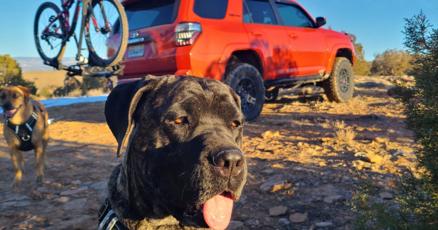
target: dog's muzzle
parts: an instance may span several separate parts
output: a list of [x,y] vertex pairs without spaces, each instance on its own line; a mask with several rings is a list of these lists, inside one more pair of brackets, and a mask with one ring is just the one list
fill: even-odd
[[235,177],[239,175],[242,171],[244,167],[244,158],[243,154],[240,150],[236,149],[230,149],[228,150],[224,150],[220,151],[212,156],[212,163],[216,170],[220,175],[227,178],[231,177]]

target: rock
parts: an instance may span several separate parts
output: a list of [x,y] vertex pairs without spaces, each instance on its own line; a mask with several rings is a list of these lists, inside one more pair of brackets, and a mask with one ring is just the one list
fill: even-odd
[[281,184],[277,184],[273,185],[271,190],[272,192],[276,192],[282,190],[286,190],[292,188],[292,184],[290,183],[283,183]]
[[323,201],[326,203],[331,204],[334,202],[340,201],[345,199],[344,198],[342,195],[333,195],[325,197]]
[[11,196],[5,200],[2,200],[2,202],[11,201],[23,201],[32,199],[28,196],[15,194]]
[[64,205],[63,208],[67,211],[80,210],[84,209],[85,204],[86,206],[87,199],[85,198],[79,198],[81,199],[76,199],[69,202]]
[[372,164],[370,163],[358,160],[354,160],[356,161],[353,161],[353,166],[357,168],[359,170],[367,169],[371,169],[372,168]]
[[391,156],[390,159],[393,163],[394,162],[398,161],[399,157],[397,156]]
[[319,222],[315,224],[315,226],[321,228],[325,228],[333,226],[333,223],[329,221],[324,221],[326,222]]
[[284,184],[284,179],[282,175],[275,175],[270,177],[258,188],[264,192],[270,191],[273,187],[274,186],[280,184]]
[[400,150],[394,150],[390,151],[391,155],[396,156],[403,156],[407,155],[404,151]]
[[28,206],[32,203],[31,202],[27,200],[22,200],[20,201],[12,201],[2,202],[1,207],[0,205],[0,210],[7,210],[11,208],[16,208]]
[[379,195],[380,198],[384,200],[392,200],[394,197],[392,193],[388,192],[381,192]]
[[270,145],[271,146],[267,146],[261,150],[265,151],[264,152],[272,154],[276,154],[277,153],[279,149],[278,146]]
[[385,138],[380,137],[376,137],[375,140],[377,143],[386,143],[387,141],[387,139]]
[[70,198],[65,196],[61,196],[63,197],[60,197],[54,201],[56,201],[61,203],[65,203],[71,200],[70,199]]
[[277,207],[273,207],[269,209],[269,215],[272,216],[280,216],[286,214],[288,209],[286,206],[275,206]]
[[338,193],[340,192],[338,190],[334,185],[330,184],[326,184],[318,187],[314,188],[312,193],[317,196],[325,196],[323,197],[339,195]]
[[272,169],[266,169],[262,171],[262,173],[269,174],[273,174],[274,172],[274,170]]
[[289,218],[290,222],[295,223],[302,223],[306,221],[308,217],[308,214],[306,213],[300,213],[296,212],[298,213],[294,213],[289,216]]
[[371,162],[366,153],[362,152],[357,152],[359,153],[355,153],[354,156],[355,157],[359,160],[366,162],[372,163]]
[[240,221],[231,221],[227,229],[230,230],[238,230],[243,228],[244,227],[244,223]]
[[42,193],[51,193],[51,190],[46,187],[42,186],[43,187],[39,187],[35,190]]
[[55,188],[58,189],[62,189],[63,187],[64,186],[60,183],[54,182],[50,184],[50,186]]
[[81,188],[70,190],[64,191],[59,194],[62,196],[66,196],[75,195],[79,193],[81,193],[89,189],[85,187],[79,187]]
[[255,219],[250,219],[246,221],[245,220],[245,225],[248,225],[252,227],[256,227],[260,225],[260,224],[259,220]]
[[279,224],[285,226],[286,226],[290,224],[290,221],[286,218],[280,218],[278,221]]
[[40,200],[44,199],[44,197],[43,193],[36,190],[32,190],[30,193],[30,197],[34,200]]
[[271,139],[280,138],[282,136],[279,131],[267,131],[263,133],[261,134],[263,135],[261,135],[263,139],[267,140]]
[[76,185],[80,185],[82,182],[79,180],[75,180],[71,182],[71,184]]

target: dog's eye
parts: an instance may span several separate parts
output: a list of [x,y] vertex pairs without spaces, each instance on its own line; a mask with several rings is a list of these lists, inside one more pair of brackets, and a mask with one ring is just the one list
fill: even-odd
[[15,99],[16,99],[20,96],[16,93],[15,93],[11,95],[13,96],[12,97]]
[[174,124],[179,125],[184,125],[189,123],[188,118],[189,117],[184,116],[182,117],[177,118],[174,120]]
[[231,128],[233,129],[237,128],[241,126],[241,122],[237,120],[233,121],[231,124]]

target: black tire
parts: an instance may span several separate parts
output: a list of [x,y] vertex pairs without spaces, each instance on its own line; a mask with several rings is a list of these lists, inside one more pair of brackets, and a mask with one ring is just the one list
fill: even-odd
[[265,99],[265,89],[261,74],[258,69],[251,65],[246,63],[238,63],[230,67],[225,79],[225,83],[226,83],[240,96],[241,100],[242,107],[242,111],[247,121],[252,121],[256,119],[260,114],[262,110]]
[[278,99],[279,93],[279,88],[276,88],[270,91],[267,91],[265,94],[265,101],[268,102],[274,102]]
[[340,58],[336,58],[333,70],[331,76],[327,79],[325,81],[321,82],[321,86],[324,88],[327,98],[331,101],[342,103],[349,101],[353,97],[354,91],[354,75],[352,65],[350,61],[347,58],[341,57]]
[[[60,46],[55,48],[53,55],[49,55],[47,50],[44,48],[42,46],[40,38],[42,38],[42,33],[40,33],[41,28],[39,22],[44,19],[41,18],[42,14],[47,10],[51,10],[55,12],[55,14],[51,16],[59,15],[61,11],[57,5],[51,2],[44,2],[38,9],[35,17],[34,24],[34,39],[38,53],[43,60],[45,64],[51,65],[57,67],[59,58],[60,60],[65,50],[65,39],[67,35],[65,26],[63,17],[60,17],[55,20],[53,24],[55,25],[59,25],[59,29],[61,30],[59,38]],[[43,26],[45,27],[49,25],[49,18],[47,18],[47,25]],[[53,35],[52,38],[56,38]]]
[[[98,2],[106,2],[114,6],[117,12],[118,20],[115,21],[119,23],[118,28],[120,39],[121,39],[119,47],[111,57],[104,57],[96,51],[96,44],[93,44],[91,32],[86,30],[85,33],[85,38],[89,52],[89,61],[90,65],[94,66],[107,67],[116,65],[123,59],[125,52],[127,48],[129,31],[127,17],[124,8],[118,0],[93,0],[91,10],[93,11],[98,9],[101,14],[101,9]],[[86,20],[86,25],[89,25],[90,30],[94,29],[94,25],[90,20],[91,15],[89,15]],[[112,29],[114,29],[114,25],[112,25]],[[106,32],[110,35],[112,33]]]

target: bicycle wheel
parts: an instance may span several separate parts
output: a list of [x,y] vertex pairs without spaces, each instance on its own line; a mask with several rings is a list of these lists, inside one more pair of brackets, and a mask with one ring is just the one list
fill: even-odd
[[89,59],[90,65],[105,67],[118,64],[122,59],[127,47],[128,37],[128,24],[126,14],[122,6],[118,0],[92,0],[92,7],[86,20],[87,28],[85,32],[85,38],[89,51]]
[[62,56],[65,49],[65,38],[66,36],[64,20],[61,16],[61,11],[57,5],[51,2],[46,2],[41,5],[38,9],[35,17],[34,26],[34,38],[37,50],[39,54],[44,61],[44,63],[52,66],[57,67],[59,57]]

